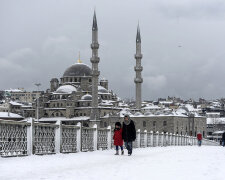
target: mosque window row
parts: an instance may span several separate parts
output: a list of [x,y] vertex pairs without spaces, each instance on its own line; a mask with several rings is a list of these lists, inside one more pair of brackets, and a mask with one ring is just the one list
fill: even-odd
[[64,116],[63,113],[59,112],[53,112],[52,115],[54,117],[60,117]]
[[76,107],[87,107],[91,106],[91,103],[89,102],[77,102],[76,105]]
[[63,103],[53,103],[53,107],[63,107]]
[[76,113],[75,115],[76,117],[83,116],[87,116],[87,114],[85,113]]
[[108,126],[107,122],[105,122],[101,121],[100,124],[100,128],[106,128]]
[[[69,82],[76,82],[80,83],[81,82],[81,78],[79,77],[65,77],[61,79],[62,83]],[[88,80],[91,84],[92,80],[90,77]]]

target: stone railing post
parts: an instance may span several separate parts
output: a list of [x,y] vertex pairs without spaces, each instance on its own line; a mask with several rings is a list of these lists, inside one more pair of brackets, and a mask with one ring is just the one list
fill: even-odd
[[165,141],[165,146],[169,146],[169,134],[170,133],[166,132]]
[[187,134],[185,134],[184,139],[184,145],[187,146]]
[[191,145],[191,141],[190,136],[187,136],[187,141],[188,145]]
[[140,143],[141,139],[140,134],[140,129],[138,129],[137,132],[136,136],[137,142],[137,148],[140,148]]
[[192,135],[191,138],[191,145],[194,145],[194,140],[192,139],[194,139]]
[[81,130],[82,126],[80,122],[78,122],[77,125],[77,127],[79,127],[77,130],[77,152],[80,152],[81,150],[81,143],[82,143],[81,139],[82,133],[81,135],[82,128]]
[[169,140],[169,146],[172,146],[172,137],[173,139],[172,133],[170,133]]
[[153,131],[150,131],[150,133],[151,145],[149,146],[153,147],[154,145],[154,141],[153,143],[154,138],[153,135],[154,137]]
[[181,138],[181,145],[184,146],[185,145],[184,140],[184,135],[182,135]]
[[162,132],[161,135],[161,145],[163,148],[164,142],[164,132]]
[[171,145],[176,146],[176,134],[173,134],[173,144]]
[[147,130],[145,130],[144,133],[144,146],[146,149],[147,145]]
[[107,137],[108,149],[109,149],[113,148],[111,147],[112,145],[112,138],[111,140],[112,137],[111,132],[112,134],[111,130],[111,126],[108,126],[107,129],[108,130],[107,133]]
[[156,135],[156,146],[159,146],[159,132],[157,130]]
[[178,142],[178,136],[179,135],[175,134],[175,144],[173,145],[177,146]]
[[182,146],[182,136],[183,135],[179,134],[179,144],[177,145]]
[[30,118],[28,121],[30,124],[30,126],[27,126],[27,153],[28,155],[32,155],[33,153],[33,149],[34,135],[34,119]]
[[55,142],[55,153],[60,153],[61,151],[62,137],[62,122],[59,120],[57,120],[56,124],[58,125],[58,129],[56,126],[55,132],[56,130],[55,135],[55,139],[56,137]]
[[93,141],[94,141],[93,146],[94,144],[93,150],[96,151],[97,149],[98,136],[97,138],[98,135],[97,124],[94,124],[93,126],[94,130],[94,134]]
[[177,146],[179,146],[180,136],[181,135],[177,134]]

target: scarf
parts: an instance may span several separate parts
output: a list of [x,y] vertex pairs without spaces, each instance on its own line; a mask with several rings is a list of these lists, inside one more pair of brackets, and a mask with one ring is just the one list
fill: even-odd
[[128,120],[124,120],[124,123],[125,125],[129,125],[131,121],[129,117],[128,116]]

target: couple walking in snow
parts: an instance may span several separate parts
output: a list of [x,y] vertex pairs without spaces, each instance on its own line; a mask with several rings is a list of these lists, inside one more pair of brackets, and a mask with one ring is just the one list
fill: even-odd
[[116,147],[116,154],[114,155],[119,155],[119,146],[121,149],[121,155],[125,154],[124,153],[123,146],[123,140],[128,151],[128,153],[129,157],[132,153],[132,142],[135,141],[136,137],[136,131],[134,123],[130,118],[129,115],[125,115],[124,118],[123,124],[122,127],[120,122],[116,122],[115,125],[113,140],[114,138],[114,144]]

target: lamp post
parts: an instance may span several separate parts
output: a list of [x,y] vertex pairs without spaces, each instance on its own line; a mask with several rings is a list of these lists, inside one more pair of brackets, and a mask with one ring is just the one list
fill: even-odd
[[[37,118],[37,122],[39,119],[39,95],[37,98],[37,112],[36,116]],[[36,85],[39,92],[39,86],[41,86],[41,83],[35,83],[35,87]]]

